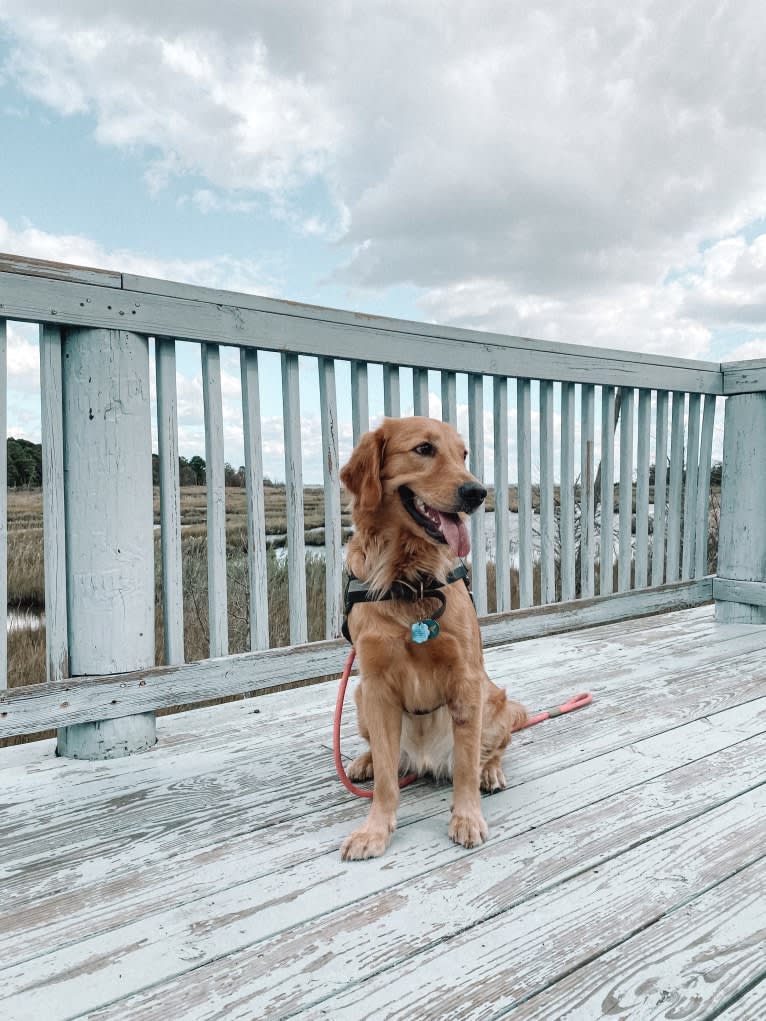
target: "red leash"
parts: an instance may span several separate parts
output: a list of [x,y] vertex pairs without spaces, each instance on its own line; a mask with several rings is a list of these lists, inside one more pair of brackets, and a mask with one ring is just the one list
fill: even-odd
[[[344,701],[351,670],[355,657],[355,649],[352,647],[348,656],[340,682],[336,704],[333,729],[333,746],[335,765],[339,779],[347,790],[358,797],[373,798],[373,790],[356,787],[349,778],[342,761],[340,749],[340,730]],[[592,703],[592,694],[582,693],[574,696],[562,705],[542,711],[529,718],[523,726],[513,729],[522,730],[550,719],[584,708]],[[416,774],[411,774],[399,780],[399,785],[401,789],[418,779]]]

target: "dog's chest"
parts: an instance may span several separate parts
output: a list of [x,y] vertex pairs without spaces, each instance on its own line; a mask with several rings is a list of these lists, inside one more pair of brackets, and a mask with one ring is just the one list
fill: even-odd
[[406,679],[402,689],[402,701],[404,710],[413,715],[420,715],[428,713],[446,703],[446,693],[433,677],[424,677],[420,674],[412,674]]

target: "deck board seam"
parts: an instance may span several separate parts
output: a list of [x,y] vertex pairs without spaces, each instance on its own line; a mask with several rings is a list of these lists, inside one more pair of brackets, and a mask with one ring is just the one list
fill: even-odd
[[641,933],[649,931],[656,924],[728,882],[745,871],[766,859],[766,852],[735,869],[725,876],[706,884],[692,895],[667,909],[659,912],[653,917],[610,944],[603,945],[598,951],[591,954],[546,982],[542,987],[532,990],[489,1017],[487,1021],[494,1021],[511,1016],[516,1009],[570,976],[598,960],[606,954],[622,946]]
[[[501,909],[487,914],[481,918],[456,930],[443,940],[436,940],[420,947],[418,953],[431,951],[442,942],[446,945],[450,941],[543,895],[548,894],[575,879],[667,834],[682,828],[709,813],[717,810],[741,797],[766,786],[766,780],[742,788],[724,798],[709,802],[704,807],[665,827],[655,829],[647,836],[625,843],[617,850],[568,873],[514,900]],[[298,925],[292,924],[281,930],[275,930],[260,939],[255,939],[236,948],[237,952],[256,947],[259,943],[276,938],[281,934],[300,928],[374,898],[422,879],[452,865],[453,861],[445,861],[402,879],[384,888],[347,901],[330,911],[322,911],[304,918]],[[657,772],[577,807],[546,819],[544,825],[549,826],[570,816],[590,810],[596,806],[660,779],[673,773],[745,743],[765,733],[761,731],[687,762],[667,768],[659,768]],[[219,894],[257,881],[267,876],[293,872],[308,863],[335,856],[336,851],[325,851],[295,863],[283,869],[277,869],[229,884],[216,890]],[[83,939],[76,939],[69,942],[58,943],[54,949],[48,952],[14,960],[8,967],[15,968],[77,945]],[[538,827],[528,827],[499,838],[491,838],[484,846],[495,846],[515,840]],[[163,984],[182,975],[192,974],[198,968],[192,968],[173,975],[168,974],[158,981],[130,994],[134,995],[148,991],[156,984]],[[181,902],[175,906],[186,906],[208,899],[212,893],[208,890]],[[197,967],[207,967],[232,953],[232,947],[225,954],[212,956],[201,962]],[[432,816],[435,812],[412,817],[402,827],[412,825]],[[734,875],[765,857],[766,853],[730,872],[729,877]],[[152,912],[142,915],[142,920],[167,913],[167,908],[163,906]],[[99,935],[105,935],[125,927],[125,922],[117,925],[99,930]],[[398,960],[391,963],[389,967],[367,975],[362,982],[402,963]],[[680,907],[697,898],[695,893],[676,906]],[[467,852],[471,856],[480,855],[482,848],[478,847]],[[318,1004],[305,1005],[301,1010],[308,1009]],[[672,907],[660,917],[671,912],[676,907]],[[110,1004],[102,1004],[99,1009],[105,1009]],[[6,969],[0,965],[0,975]],[[347,989],[353,988],[353,983],[348,985]],[[612,948],[606,947],[602,952]]]
[[[684,826],[705,814],[765,785],[762,781],[675,824],[657,831],[648,839],[632,842],[613,854],[606,855],[580,869],[573,870],[566,878],[541,887],[513,901],[503,908],[486,914],[482,919],[457,929],[444,939],[430,941],[409,952],[406,961],[411,961],[443,945],[448,946],[451,941],[528,903],[558,887],[577,879],[581,875],[603,866],[642,845]],[[519,998],[501,1011],[491,1015],[492,1021],[509,1015],[518,1007],[563,979],[650,928],[658,922],[703,896],[766,858],[766,851],[715,880],[706,884],[677,904],[658,912],[645,922],[630,930],[619,938],[601,946],[598,951],[579,961],[576,966],[566,969],[540,987]],[[246,951],[269,939],[277,938],[281,933],[277,930],[262,940],[256,940],[219,954],[213,954],[193,967],[169,974],[128,994],[100,1004],[96,1010],[100,1011],[116,1006],[122,1001],[138,995],[144,995],[179,978],[191,978],[195,972],[209,967],[227,958],[234,952]],[[358,980],[344,983],[343,993],[347,993],[373,979],[397,968],[404,962],[400,957],[386,966],[372,970]],[[325,995],[304,1004],[295,1011],[279,1015],[279,1021],[289,1021],[337,996],[339,990],[333,989]],[[325,912],[281,931],[286,932],[309,925],[318,918],[327,917],[336,912]],[[80,1021],[94,1015],[94,1008],[82,1013],[69,1015],[65,1021]],[[348,903],[336,910],[342,911],[371,897],[380,896],[379,892]],[[386,888],[387,892],[412,880],[406,880]]]
[[[405,960],[409,962],[424,954],[429,953],[442,945],[446,947],[454,940],[556,889],[591,871],[604,865],[641,846],[678,829],[711,811],[735,800],[743,795],[766,785],[766,781],[754,785],[671,826],[654,832],[651,837],[631,843],[613,854],[607,855],[581,869],[575,870],[565,877],[555,882],[542,886],[496,911],[489,912],[482,919],[455,930],[447,937],[419,945],[415,951],[411,949],[406,959],[400,958],[384,967],[371,971],[358,981],[346,983],[343,992],[348,992],[370,980],[398,968]],[[589,956],[538,988],[525,995],[500,1012],[491,1015],[491,1021],[505,1017],[522,1004],[559,981],[643,932],[678,909],[685,906],[766,858],[766,851],[721,878],[705,885],[680,903],[660,912],[641,925],[629,931],[617,941],[600,946],[598,953]],[[339,991],[333,990],[325,996],[302,1006],[296,1011],[280,1016],[279,1021],[289,1021],[335,997]],[[396,884],[386,890],[396,889]]]
[[713,1021],[726,1013],[730,1008],[734,1006],[763,982],[766,982],[766,968],[735,993],[724,999],[721,1004],[711,1012],[704,1015],[701,1021]]

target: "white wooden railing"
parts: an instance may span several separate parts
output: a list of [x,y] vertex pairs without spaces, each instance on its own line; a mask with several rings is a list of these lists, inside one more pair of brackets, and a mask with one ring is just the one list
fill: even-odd
[[[747,433],[752,418],[753,449],[744,452],[731,440],[730,462],[754,477],[766,446],[759,410],[766,399],[766,362],[720,364],[522,339],[361,315],[106,271],[0,256],[0,394],[5,429],[6,320],[40,324],[41,426],[44,459],[45,601],[48,684],[0,691],[0,736],[60,727],[60,749],[77,754],[74,728],[143,718],[151,731],[154,710],[339,671],[346,649],[338,639],[342,611],[341,487],[336,365],[350,362],[350,420],[354,442],[379,414],[429,414],[430,397],[441,397],[441,417],[458,425],[458,393],[465,393],[470,468],[480,479],[491,475],[498,495],[518,481],[518,605],[511,606],[510,519],[507,500],[497,499],[494,509],[496,613],[482,622],[486,642],[692,604],[713,598],[714,582],[707,570],[711,454],[718,396],[748,395],[735,405],[731,437]],[[199,342],[207,461],[209,660],[185,664],[177,411],[176,340]],[[229,657],[220,345],[239,348],[247,490],[250,653]],[[287,506],[290,649],[268,649],[268,599],[258,350],[280,352]],[[311,356],[321,408],[326,556],[326,641],[308,644],[299,356]],[[154,340],[160,466],[164,665],[155,666],[149,343]],[[716,595],[732,605],[755,606],[757,618],[766,603],[757,536],[755,576],[747,576],[738,552]],[[478,612],[488,614],[486,516],[483,511],[471,518],[473,588]],[[6,590],[5,449],[0,453],[0,600]],[[742,500],[733,493],[752,484],[759,499],[760,479],[729,479],[730,528],[740,528]],[[533,471],[539,464],[539,554],[533,551]],[[516,462],[509,462],[510,402],[515,403]],[[535,559],[539,558],[539,608],[533,608]],[[485,397],[491,393],[491,438],[485,429]],[[650,464],[658,465],[650,520]],[[628,483],[619,486],[619,509],[614,522],[615,475]],[[381,372],[382,407],[371,410]],[[412,407],[402,407],[411,379]]]

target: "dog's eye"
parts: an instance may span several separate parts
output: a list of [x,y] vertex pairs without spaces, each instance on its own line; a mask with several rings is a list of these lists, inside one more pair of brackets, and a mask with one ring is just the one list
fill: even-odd
[[468,451],[466,450],[464,450],[463,457],[464,461],[466,461],[468,456]]
[[425,457],[433,457],[436,453],[436,448],[430,443],[426,442],[421,444],[420,444],[413,449],[413,452]]

